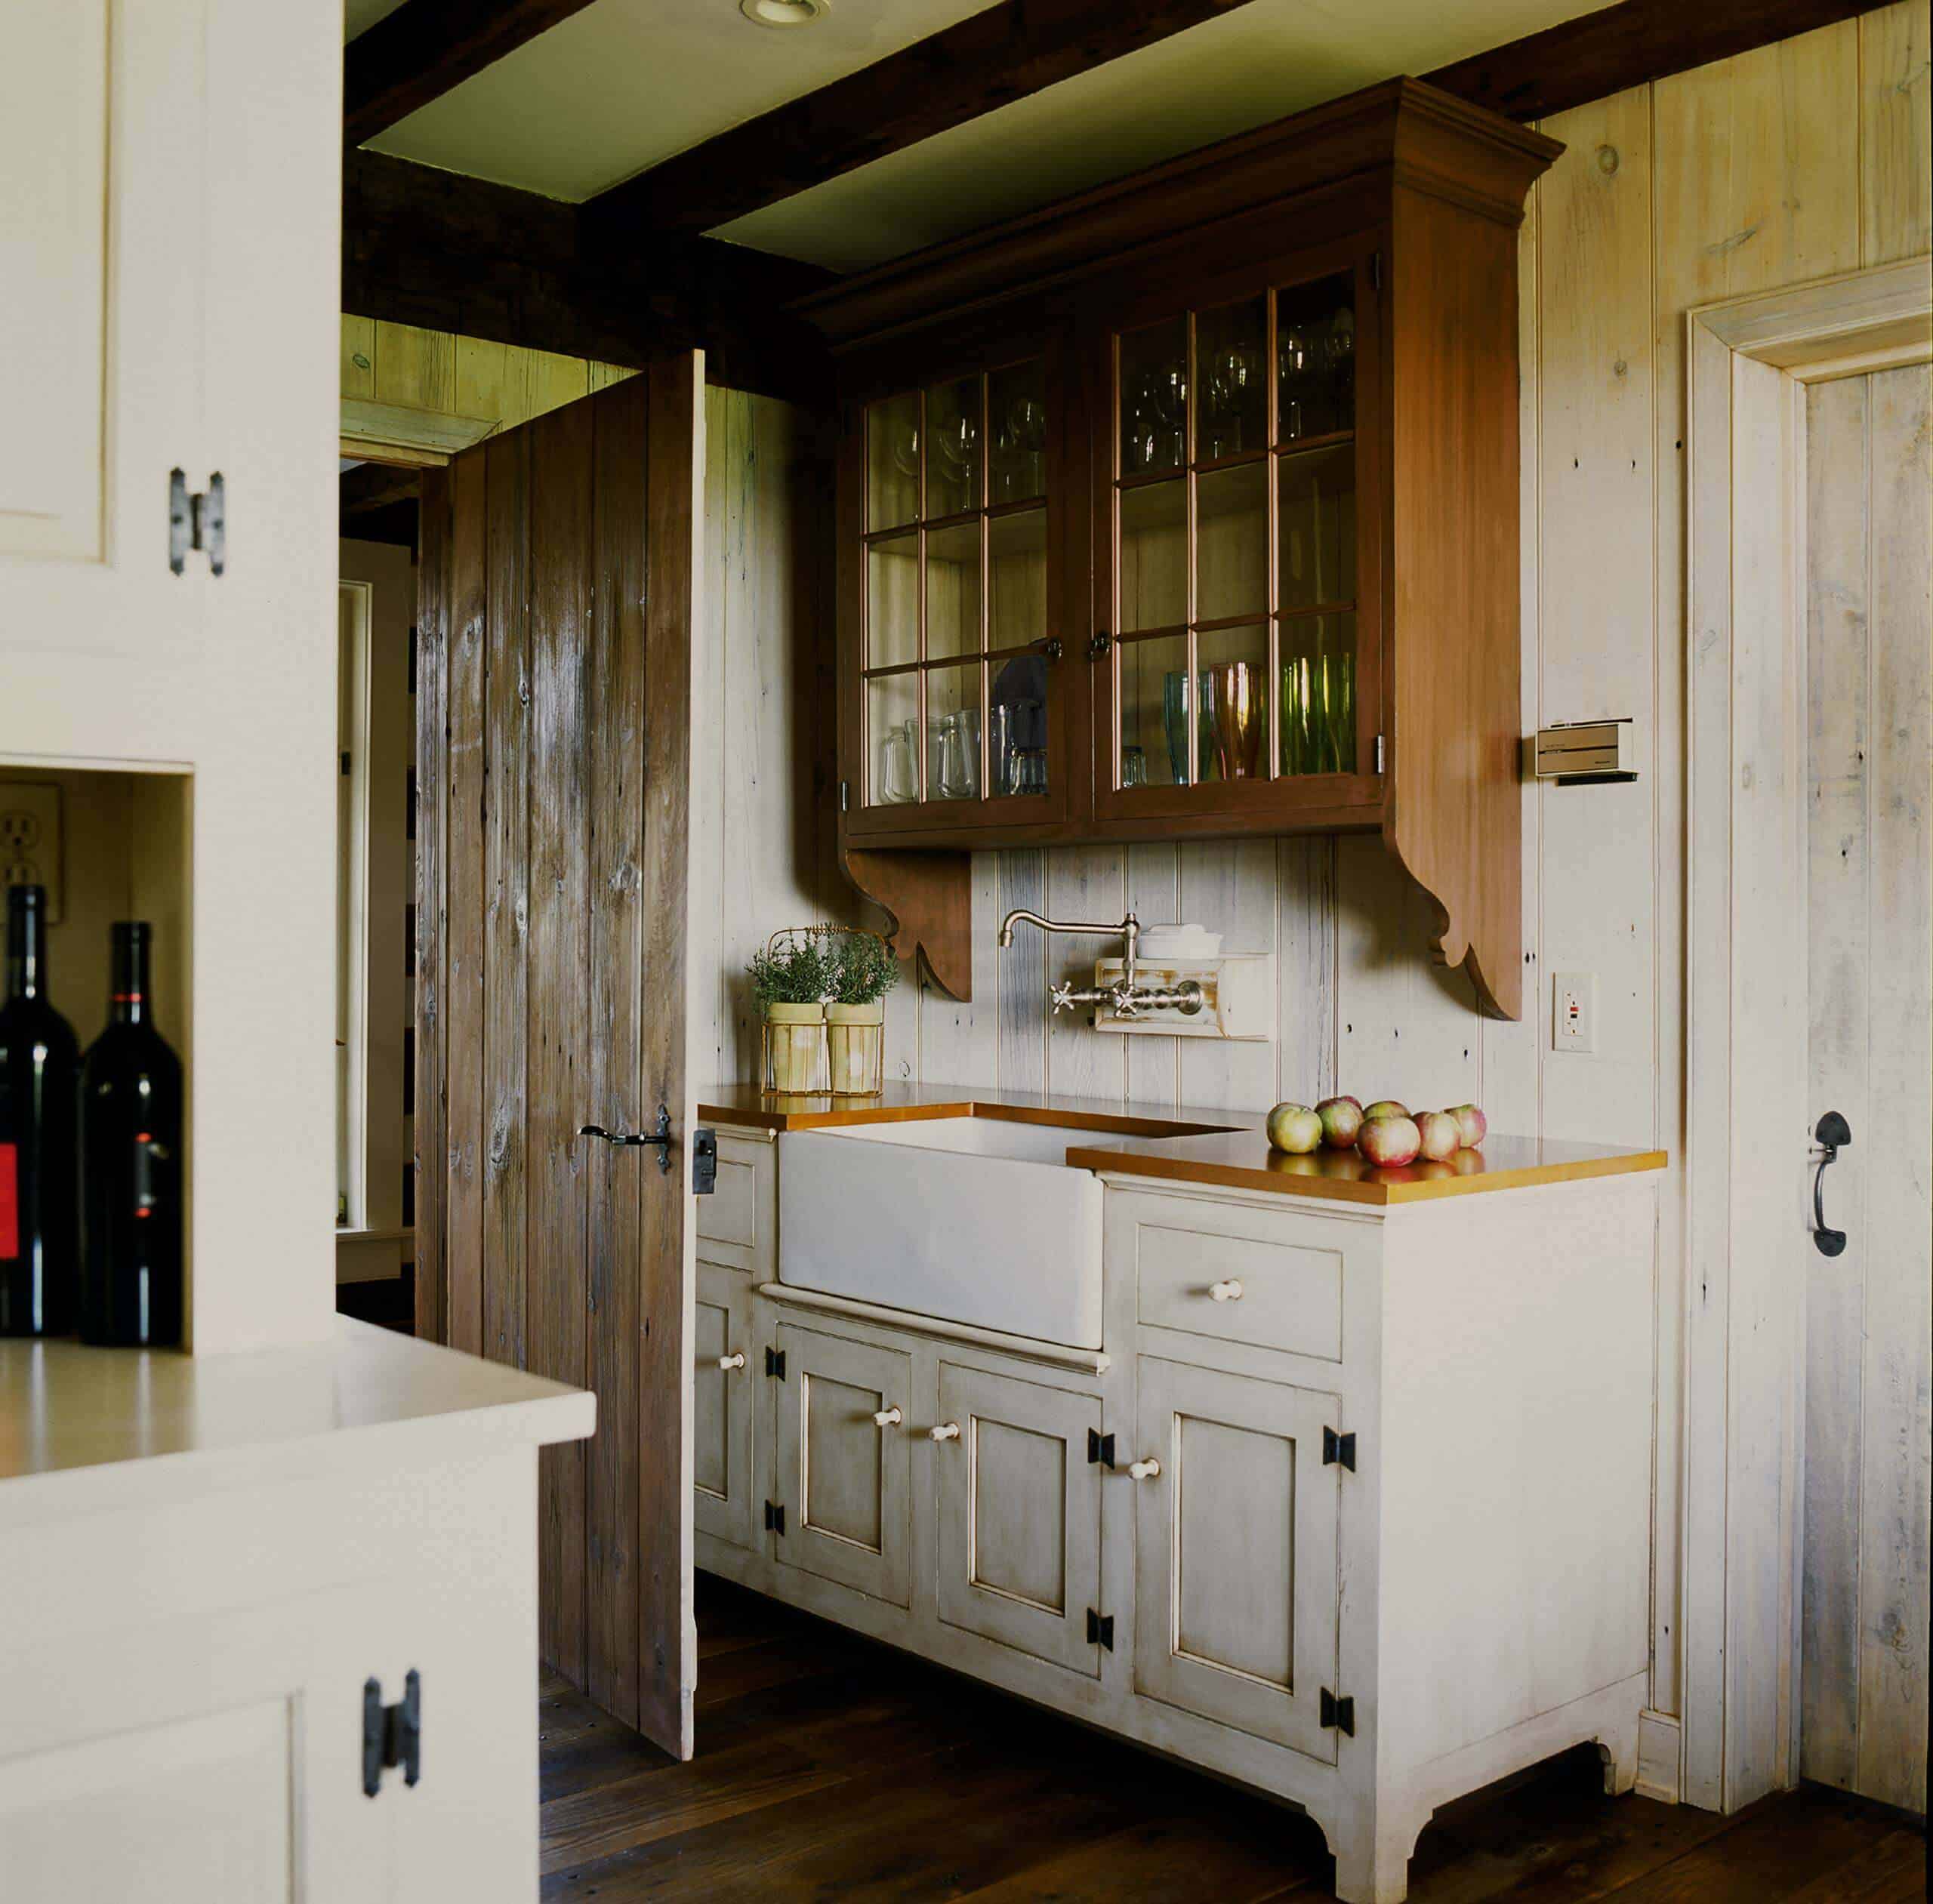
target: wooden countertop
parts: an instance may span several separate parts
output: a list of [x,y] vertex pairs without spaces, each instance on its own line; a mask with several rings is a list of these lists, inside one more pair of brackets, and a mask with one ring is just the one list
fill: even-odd
[[401,1451],[432,1460],[581,1438],[592,1433],[597,1409],[591,1394],[340,1316],[328,1339],[314,1345],[195,1357],[178,1352],[97,1348],[71,1340],[0,1339],[0,1527],[242,1485],[266,1473],[312,1472],[364,1458],[382,1437],[377,1459],[391,1460]]
[[1104,1101],[940,1086],[893,1086],[875,1097],[776,1095],[743,1084],[715,1086],[699,1093],[698,1116],[708,1123],[778,1132],[971,1116],[1077,1126],[1106,1141],[1070,1145],[1065,1160],[1071,1168],[1384,1206],[1469,1194],[1663,1169],[1667,1154],[1491,1134],[1481,1150],[1460,1152],[1454,1160],[1378,1169],[1353,1150],[1292,1157],[1272,1150],[1267,1141],[1265,1118],[1257,1113],[1185,1108],[1177,1112],[1141,1111]]

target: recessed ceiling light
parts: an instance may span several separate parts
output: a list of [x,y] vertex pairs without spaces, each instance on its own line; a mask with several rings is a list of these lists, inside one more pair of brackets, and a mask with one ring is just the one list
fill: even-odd
[[740,10],[745,17],[760,25],[773,28],[796,28],[815,23],[830,11],[831,0],[740,0]]

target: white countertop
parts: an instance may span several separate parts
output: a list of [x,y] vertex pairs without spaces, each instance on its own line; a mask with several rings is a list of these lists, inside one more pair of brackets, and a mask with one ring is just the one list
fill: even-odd
[[589,1393],[340,1316],[329,1339],[316,1345],[195,1357],[174,1352],[92,1348],[72,1341],[0,1340],[0,1525],[161,1499],[254,1480],[267,1471],[314,1472],[366,1459],[436,1460],[586,1437],[595,1426],[595,1397]]

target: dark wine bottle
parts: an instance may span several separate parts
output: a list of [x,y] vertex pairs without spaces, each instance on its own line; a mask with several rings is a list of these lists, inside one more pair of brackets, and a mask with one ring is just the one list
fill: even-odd
[[79,1047],[72,1028],[49,1001],[45,888],[26,885],[8,889],[6,1003],[0,1007],[0,1336],[66,1334],[75,1326],[79,1257],[79,1221],[76,1164]]
[[110,1345],[174,1346],[181,1340],[183,1302],[183,1090],[180,1060],[153,1027],[149,1005],[151,927],[143,921],[114,924],[109,1024],[87,1052],[81,1079],[83,1258],[80,1293],[80,1333],[86,1342]]

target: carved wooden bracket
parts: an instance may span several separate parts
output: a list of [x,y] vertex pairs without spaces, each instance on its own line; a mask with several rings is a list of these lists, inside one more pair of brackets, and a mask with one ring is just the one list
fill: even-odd
[[887,938],[901,958],[922,957],[935,984],[952,998],[965,1003],[972,998],[971,920],[971,859],[969,853],[941,851],[868,851],[841,846],[841,865],[854,887],[888,914]]

